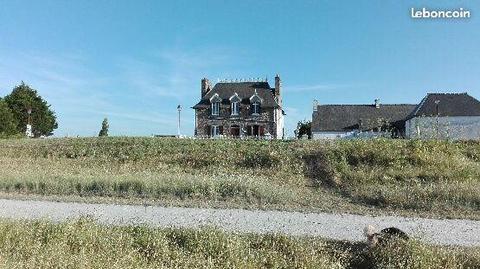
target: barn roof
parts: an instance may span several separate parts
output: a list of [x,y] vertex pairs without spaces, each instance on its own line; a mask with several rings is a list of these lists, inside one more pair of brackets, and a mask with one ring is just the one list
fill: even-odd
[[380,127],[387,122],[392,125],[402,128],[405,120],[412,112],[415,109],[416,105],[410,104],[381,104],[377,107],[373,104],[364,104],[360,105],[318,105],[312,116],[312,132],[327,131],[339,131],[362,130],[371,130],[377,127]]
[[425,116],[437,116],[437,102],[438,104],[438,116],[480,116],[480,102],[476,99],[466,93],[429,93],[422,100],[409,117],[409,118]]

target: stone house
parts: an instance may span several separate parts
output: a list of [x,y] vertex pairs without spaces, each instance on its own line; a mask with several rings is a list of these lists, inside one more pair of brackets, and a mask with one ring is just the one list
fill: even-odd
[[285,114],[282,108],[281,79],[278,75],[275,78],[275,87],[272,89],[267,81],[239,81],[219,82],[212,86],[209,80],[205,78],[201,80],[201,99],[196,105],[192,107],[195,111],[195,137],[227,137],[242,138],[249,137],[282,139],[284,136],[284,118]]

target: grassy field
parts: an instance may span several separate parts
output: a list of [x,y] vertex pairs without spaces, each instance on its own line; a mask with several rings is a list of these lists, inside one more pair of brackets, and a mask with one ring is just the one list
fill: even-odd
[[391,212],[404,215],[413,215],[480,219],[480,142],[461,142],[402,140],[357,140],[329,142],[309,141],[271,141],[203,140],[115,137],[111,138],[79,138],[31,140],[22,139],[0,140],[0,191],[2,196],[49,198],[66,200],[109,201],[129,203],[144,203],[196,206],[258,208],[312,211],[329,211],[373,214]]
[[102,226],[89,219],[80,219],[62,223],[52,223],[45,221],[20,221],[0,220],[0,267],[7,268],[330,268],[480,268],[480,248],[451,248],[430,246],[414,241],[395,241],[383,247],[368,248],[362,243],[354,243],[328,241],[317,238],[298,238],[275,235],[232,234],[209,228],[198,230],[172,229],[157,229],[140,226]]

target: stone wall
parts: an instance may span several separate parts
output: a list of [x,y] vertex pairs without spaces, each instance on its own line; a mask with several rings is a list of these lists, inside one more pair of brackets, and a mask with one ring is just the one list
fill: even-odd
[[436,139],[446,139],[461,140],[480,139],[480,116],[464,116],[462,117],[418,117],[410,119],[406,123],[406,137],[409,138]]

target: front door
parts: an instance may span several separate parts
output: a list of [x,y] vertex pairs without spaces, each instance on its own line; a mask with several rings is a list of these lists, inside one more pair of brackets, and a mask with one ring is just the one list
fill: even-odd
[[253,125],[252,128],[252,135],[256,137],[259,136],[259,129],[260,129],[258,125]]
[[230,128],[230,135],[233,137],[239,137],[240,135],[240,127],[236,125],[232,126]]

